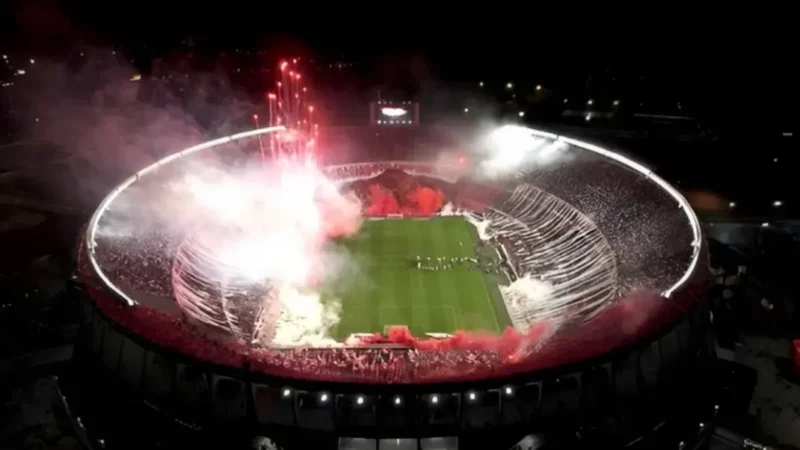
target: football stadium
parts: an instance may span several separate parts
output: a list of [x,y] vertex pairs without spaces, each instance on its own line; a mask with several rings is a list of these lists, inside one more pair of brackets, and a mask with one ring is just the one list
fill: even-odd
[[[76,374],[64,383],[66,408],[74,411],[87,440],[109,447],[132,448],[144,442],[140,432],[126,428],[128,422],[144,423],[153,434],[181,429],[181,441],[197,447],[387,449],[476,449],[562,447],[682,448],[701,438],[717,410],[703,390],[713,349],[704,295],[708,279],[706,250],[697,218],[683,196],[650,170],[616,152],[572,138],[509,123],[468,130],[395,124],[344,128],[288,127],[281,124],[307,122],[285,113],[267,126],[180,149],[129,177],[104,198],[78,241],[75,286],[85,297],[85,321],[75,353]],[[385,107],[393,118],[399,107]]]

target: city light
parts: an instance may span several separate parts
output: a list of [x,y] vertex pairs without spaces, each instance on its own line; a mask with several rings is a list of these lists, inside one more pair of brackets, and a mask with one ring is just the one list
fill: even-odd
[[399,397],[395,397],[394,402],[395,405],[400,405],[401,403],[401,398]]
[[479,82],[479,87],[484,87],[484,82],[482,81]]
[[33,59],[28,60],[30,61],[30,64],[35,64],[35,60]]
[[778,158],[774,158],[773,161],[775,163],[779,162],[778,161]]
[[522,111],[521,111],[518,113],[519,117],[524,117],[525,115],[526,114]]
[[468,113],[469,112],[469,108],[464,108],[464,113]]
[[359,405],[363,404],[364,400],[364,398],[360,396],[357,399],[357,404]]
[[290,389],[286,388],[288,389],[284,389],[283,394],[284,397],[288,397],[292,394],[291,393]]
[[326,394],[322,394],[320,398],[320,401],[323,403],[327,401],[328,397],[328,395]]
[[541,91],[542,87],[541,85],[536,85],[536,91]]
[[512,82],[508,82],[506,85],[506,88],[510,90],[511,88],[512,90],[514,86]]
[[475,400],[476,398],[476,394],[474,392],[470,392],[469,395],[469,399],[471,400]]
[[613,102],[613,106],[619,106],[620,102],[619,100],[614,100]]
[[513,393],[513,389],[509,386],[505,388],[505,394],[508,395],[512,395]]
[[589,99],[587,102],[587,105],[591,105],[589,106],[593,105],[593,99]]
[[729,202],[729,208],[731,208],[731,209],[736,207],[736,203],[734,202]]
[[772,205],[777,208],[783,206],[783,202],[779,200],[774,200],[776,201],[773,201]]
[[431,399],[431,402],[435,404],[439,403],[438,402],[438,396],[434,395],[433,395]]

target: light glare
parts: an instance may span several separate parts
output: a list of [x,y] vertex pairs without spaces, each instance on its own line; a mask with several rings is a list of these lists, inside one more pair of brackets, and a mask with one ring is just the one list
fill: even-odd
[[402,108],[397,108],[387,107],[381,109],[381,113],[386,116],[391,117],[398,117],[406,115],[408,111]]

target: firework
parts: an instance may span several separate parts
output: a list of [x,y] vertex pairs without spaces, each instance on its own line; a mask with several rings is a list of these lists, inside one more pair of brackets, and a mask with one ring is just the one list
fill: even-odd
[[274,160],[286,159],[305,160],[312,160],[318,128],[314,105],[308,100],[308,92],[307,79],[302,75],[298,66],[298,59],[293,59],[291,63],[283,60],[279,65],[279,79],[276,83],[275,92],[268,92],[266,96],[269,121],[270,126],[285,126],[287,131],[271,135],[269,141],[269,156]]

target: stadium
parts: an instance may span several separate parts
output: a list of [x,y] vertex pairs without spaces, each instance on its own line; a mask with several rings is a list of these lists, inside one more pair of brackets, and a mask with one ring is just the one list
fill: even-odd
[[89,446],[121,448],[171,447],[393,449],[676,448],[703,443],[718,411],[709,387],[714,351],[705,294],[709,279],[707,253],[698,219],[682,195],[650,170],[616,152],[566,136],[506,123],[469,128],[419,125],[419,107],[409,102],[372,104],[370,127],[319,127],[301,98],[300,75],[281,63],[282,91],[268,95],[269,125],[255,129],[191,146],[170,154],[130,176],[105,197],[78,239],[74,285],[86,310],[69,377],[60,381],[64,408]]
[[[351,161],[321,164],[298,161],[263,169],[263,141],[279,139],[286,129],[270,126],[190,147],[134,174],[104,199],[79,242],[77,286],[86,293],[86,323],[75,355],[83,374],[65,385],[75,390],[73,409],[87,409],[81,424],[89,438],[123,448],[129,445],[119,415],[138,422],[151,415],[181,428],[200,443],[234,441],[277,448],[509,448],[522,440],[521,449],[546,428],[549,442],[597,442],[653,448],[653,439],[669,448],[696,437],[713,415],[713,403],[693,390],[702,386],[703,370],[713,352],[708,336],[709,319],[703,296],[707,280],[706,252],[696,217],[682,196],[652,172],[620,155],[574,139],[516,126],[499,126],[482,135],[442,144],[454,134],[417,128],[329,130],[317,135],[329,153]],[[237,182],[266,174],[272,182],[256,194],[273,200],[255,205]],[[301,223],[279,219],[300,210],[304,220],[321,222],[311,246]],[[374,161],[375,149],[406,149],[406,158]],[[467,149],[468,157],[429,151],[430,146]],[[131,404],[149,411],[130,419]],[[309,215],[301,206],[308,201],[320,216]],[[490,437],[506,429],[501,443]],[[258,234],[267,221],[268,238]]]

